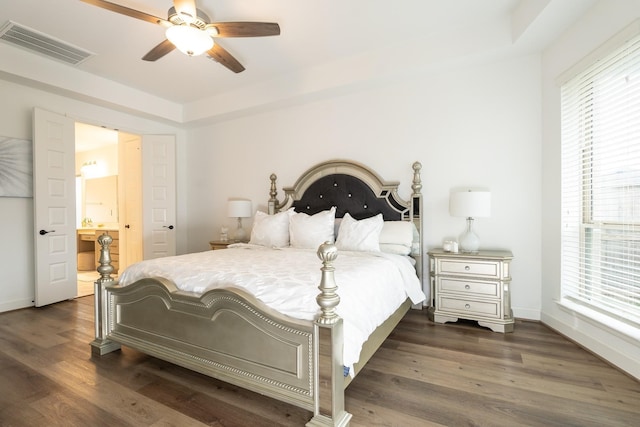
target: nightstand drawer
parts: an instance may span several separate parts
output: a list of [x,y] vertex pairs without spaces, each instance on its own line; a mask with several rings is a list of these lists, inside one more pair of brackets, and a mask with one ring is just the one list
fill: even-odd
[[499,277],[499,263],[490,261],[466,260],[442,259],[438,259],[438,272],[441,274],[448,274],[477,276],[492,277]]
[[488,297],[492,297],[496,298],[500,297],[500,288],[499,283],[495,282],[474,281],[468,280],[463,280],[447,277],[439,277],[437,282],[438,292],[449,293],[455,293],[463,295]]
[[460,299],[447,296],[438,296],[438,310],[442,312],[450,312],[464,318],[465,314],[473,318],[473,316],[478,316],[497,318],[501,318],[502,316],[500,303],[498,301],[494,302],[478,301],[466,299]]

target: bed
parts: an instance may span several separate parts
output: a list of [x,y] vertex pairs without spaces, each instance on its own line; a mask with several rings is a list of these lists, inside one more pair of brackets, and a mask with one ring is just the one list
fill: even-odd
[[[420,163],[412,164],[411,197],[406,201],[398,195],[399,182],[386,182],[364,165],[351,161],[333,160],[315,166],[304,172],[292,187],[284,188],[284,200],[278,200],[277,177],[272,173],[266,213],[256,212],[250,243],[233,245],[227,249],[147,261],[127,268],[116,281],[113,277],[109,249],[111,238],[107,233],[99,237],[100,251],[99,279],[95,285],[95,340],[91,343],[92,355],[99,356],[117,350],[124,345],[187,368],[309,410],[314,414],[307,426],[348,426],[351,418],[344,405],[345,388],[411,307],[422,307],[422,207]],[[378,303],[371,290],[365,300],[349,289],[357,289],[356,277],[385,263],[392,263],[394,271],[379,281],[392,282],[393,292],[402,294],[396,306],[382,308],[387,311],[381,319],[354,320],[357,312],[377,312]],[[324,235],[315,233],[315,225],[322,219],[323,228],[330,216],[335,237],[310,250],[308,246]],[[250,257],[256,257],[253,279],[231,277],[234,263],[249,262]],[[280,286],[283,297],[268,298],[274,290],[260,294],[261,287],[272,282]],[[299,281],[305,294],[293,303],[286,296]],[[283,236],[276,231],[286,216],[289,241],[277,243]],[[372,244],[371,232],[363,239],[362,229],[373,230],[379,251],[366,249]],[[290,283],[266,270],[269,266],[278,271],[287,270]],[[216,274],[221,274],[221,284],[212,287],[207,282]],[[366,323],[371,330],[362,330],[357,340],[351,333]],[[215,257],[219,266],[215,272],[205,270]],[[289,256],[284,267],[270,256]],[[174,276],[178,270],[185,270],[191,281]],[[399,291],[395,269],[405,282]],[[313,281],[315,299],[309,296],[309,280]],[[366,279],[372,290],[376,285],[372,276]],[[258,292],[251,287],[253,282],[258,284]],[[352,272],[347,266],[362,268]],[[274,305],[286,300],[285,307]],[[412,230],[409,243],[406,230]],[[246,273],[246,266],[235,269]],[[397,242],[398,230],[403,237]],[[300,230],[313,231],[302,235]]]

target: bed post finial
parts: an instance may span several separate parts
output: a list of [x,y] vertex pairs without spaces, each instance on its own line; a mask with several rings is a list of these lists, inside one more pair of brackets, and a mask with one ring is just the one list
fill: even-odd
[[323,263],[321,281],[319,287],[321,293],[315,298],[322,312],[316,322],[322,324],[334,324],[339,318],[335,309],[341,299],[336,292],[338,287],[335,282],[333,262],[337,257],[338,253],[337,247],[330,242],[326,242],[318,248],[317,254]]
[[275,173],[272,173],[270,176],[271,185],[270,183],[270,193],[269,191],[270,197],[268,203],[268,214],[272,215],[276,213],[278,208],[277,190],[276,183],[277,177]]
[[421,193],[422,186],[420,172],[422,167],[421,163],[417,161],[413,163],[412,167],[414,171],[413,184],[412,183],[413,196],[415,196]]
[[111,259],[109,249],[109,247],[113,241],[112,237],[106,233],[101,234],[97,240],[101,247],[100,253],[99,264],[100,264],[97,269],[101,276],[98,280],[99,283],[112,282],[114,279],[109,275],[114,271],[114,267],[111,264]]

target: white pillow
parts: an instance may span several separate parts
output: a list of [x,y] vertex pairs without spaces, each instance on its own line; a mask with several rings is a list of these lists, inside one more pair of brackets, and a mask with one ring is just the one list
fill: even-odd
[[415,225],[412,221],[385,221],[380,236],[380,251],[395,254],[408,255],[413,253],[418,254],[420,253],[418,232]]
[[379,243],[384,244],[393,244],[406,246],[410,251],[414,238],[414,233],[415,225],[410,221],[385,221],[381,230]]
[[257,211],[254,217],[253,227],[251,233],[250,244],[260,245],[270,247],[284,247],[289,246],[290,241],[289,230],[290,217],[294,214],[293,208],[289,210],[272,215],[259,211]]
[[317,249],[322,244],[328,241],[334,243],[334,234],[335,206],[329,210],[323,211],[311,216],[305,213],[296,213],[291,216],[289,224],[290,243],[292,247],[299,248]]
[[356,220],[346,213],[341,222],[338,235],[336,242],[336,247],[342,250],[359,251],[376,252],[380,252],[379,240],[384,221],[381,214],[362,220]]

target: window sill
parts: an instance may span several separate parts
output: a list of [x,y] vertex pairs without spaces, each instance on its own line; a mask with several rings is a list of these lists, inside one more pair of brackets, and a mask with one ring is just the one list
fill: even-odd
[[634,326],[580,304],[564,299],[555,302],[564,311],[577,316],[584,321],[602,329],[630,342],[631,343],[637,345],[640,340],[640,328]]

